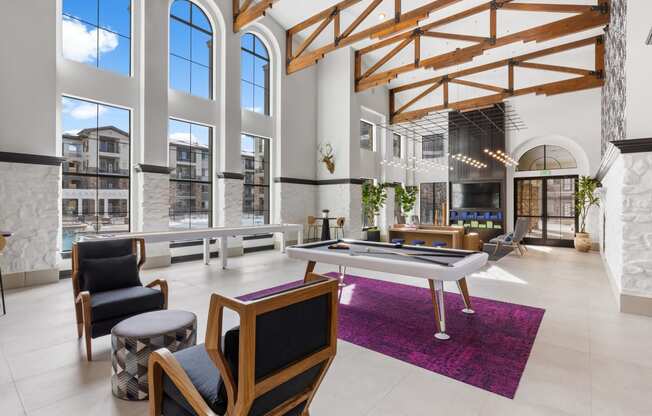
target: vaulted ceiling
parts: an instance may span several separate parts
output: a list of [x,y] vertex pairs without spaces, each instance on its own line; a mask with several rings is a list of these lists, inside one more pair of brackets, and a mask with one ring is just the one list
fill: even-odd
[[[602,86],[602,33],[608,21],[608,0],[343,0],[313,0],[307,1],[277,0],[268,13],[289,32],[294,45],[287,68],[289,73],[311,66],[332,50],[349,45],[357,50],[356,89],[360,91],[380,85],[388,85],[392,92],[392,112],[397,119],[419,117],[428,111],[450,108],[463,109],[525,93],[552,94]],[[487,64],[488,70],[481,72],[466,70]],[[529,54],[546,49],[552,54]],[[402,14],[395,14],[398,6]],[[524,58],[506,62],[515,57]],[[455,107],[454,103],[466,103]]]

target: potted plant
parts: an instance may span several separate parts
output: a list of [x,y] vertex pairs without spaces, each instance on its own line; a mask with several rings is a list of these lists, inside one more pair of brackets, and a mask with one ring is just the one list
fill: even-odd
[[414,186],[403,187],[403,185],[399,185],[395,187],[396,195],[398,199],[402,215],[404,218],[408,218],[408,214],[412,212],[416,203],[417,198],[418,194],[418,188]]
[[590,251],[592,244],[590,234],[586,232],[586,221],[590,208],[594,206],[599,206],[599,198],[596,194],[596,190],[600,185],[599,181],[593,178],[587,176],[583,176],[579,178],[576,194],[576,208],[579,219],[579,231],[575,235],[574,244],[576,249],[581,252],[586,252]]
[[380,184],[375,184],[371,182],[365,182],[362,187],[362,198],[363,212],[369,224],[373,224],[372,226],[366,229],[367,239],[369,241],[380,241],[380,231],[376,225],[377,223],[376,218],[380,213],[381,208],[384,206],[387,196],[387,192],[384,186]]

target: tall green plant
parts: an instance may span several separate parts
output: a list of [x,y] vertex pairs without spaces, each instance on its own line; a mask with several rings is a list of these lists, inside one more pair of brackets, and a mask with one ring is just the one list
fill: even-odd
[[579,178],[576,194],[576,207],[579,218],[580,232],[585,234],[586,223],[586,219],[589,211],[592,206],[599,206],[599,198],[596,194],[596,189],[600,186],[600,182],[593,178],[587,176],[583,176]]
[[384,206],[387,196],[387,192],[384,186],[380,184],[375,184],[371,182],[365,182],[362,187],[362,200],[363,208],[369,224],[374,224],[375,216],[380,214],[380,209]]
[[395,191],[398,198],[403,215],[406,215],[412,211],[416,203],[417,198],[418,194],[418,188],[414,186],[410,187],[403,187],[403,185],[399,185],[395,187]]

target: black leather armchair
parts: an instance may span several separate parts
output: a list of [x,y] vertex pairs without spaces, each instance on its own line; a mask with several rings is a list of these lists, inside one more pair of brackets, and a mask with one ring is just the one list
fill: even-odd
[[[150,416],[212,416],[216,415],[243,416],[273,415],[278,416],[307,416],[310,404],[336,353],[337,333],[337,300],[338,280],[310,273],[306,283],[297,288],[284,291],[249,302],[212,294],[205,343],[173,354],[162,348],[149,356],[149,384]],[[224,307],[239,313],[240,326],[230,330],[222,337],[222,320]]]
[[78,336],[85,335],[86,351],[88,361],[92,361],[91,339],[110,334],[112,328],[122,320],[141,313],[167,308],[168,292],[167,282],[161,278],[143,286],[139,277],[139,271],[146,259],[145,242],[141,239],[121,239],[119,240],[101,240],[74,243],[72,251],[72,280]]

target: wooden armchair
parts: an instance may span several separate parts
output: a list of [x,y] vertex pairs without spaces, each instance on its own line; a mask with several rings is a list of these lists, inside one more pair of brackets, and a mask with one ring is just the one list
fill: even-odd
[[[74,243],[72,251],[72,281],[78,336],[85,335],[86,352],[88,361],[92,361],[91,339],[110,334],[114,325],[127,318],[141,313],[168,308],[168,286],[165,280],[159,279],[143,286],[139,277],[139,272],[146,259],[145,243],[143,239],[123,239],[119,240],[103,240]],[[152,288],[158,286],[159,290]]]
[[[310,404],[336,353],[337,333],[337,280],[311,273],[304,285],[248,302],[213,294],[211,299],[205,343],[173,354],[162,348],[149,356],[149,392],[150,416],[213,416],[218,415],[241,416],[267,415],[274,416],[307,416]],[[222,337],[223,312],[225,308],[235,311],[240,317],[240,326],[230,330]]]

